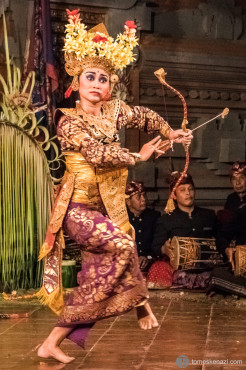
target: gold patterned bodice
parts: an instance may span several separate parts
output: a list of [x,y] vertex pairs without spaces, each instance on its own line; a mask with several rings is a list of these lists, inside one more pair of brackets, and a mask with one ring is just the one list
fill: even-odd
[[82,155],[81,153],[77,152],[65,152],[64,154],[66,161],[66,167],[68,172],[75,174],[74,190],[72,196],[71,201],[81,203],[87,204],[94,207],[101,205],[100,195],[96,178],[95,168],[89,164]]

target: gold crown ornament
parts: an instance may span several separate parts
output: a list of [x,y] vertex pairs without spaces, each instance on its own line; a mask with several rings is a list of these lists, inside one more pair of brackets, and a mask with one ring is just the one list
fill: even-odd
[[110,80],[112,84],[116,83],[118,81],[118,77],[115,73],[117,69],[121,70],[135,60],[133,52],[133,48],[138,45],[138,40],[135,35],[136,31],[136,26],[134,21],[127,21],[124,26],[124,34],[118,34],[115,40],[109,36],[105,26],[102,22],[98,25],[87,31],[86,26],[82,23],[80,18],[79,9],[71,11],[67,10],[68,20],[69,22],[66,26],[66,33],[64,46],[65,56],[65,68],[68,74],[74,78],[71,85],[65,93],[65,97],[69,97],[72,91],[72,90],[77,91],[79,86],[78,78],[82,71],[88,68],[98,67],[104,69],[110,76]]

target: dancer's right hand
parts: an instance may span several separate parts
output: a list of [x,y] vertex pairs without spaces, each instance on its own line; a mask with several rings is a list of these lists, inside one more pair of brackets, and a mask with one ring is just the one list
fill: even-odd
[[150,141],[143,145],[139,153],[141,156],[141,160],[144,161],[148,160],[158,147],[159,143],[160,145],[161,140],[160,136],[158,136],[156,137]]

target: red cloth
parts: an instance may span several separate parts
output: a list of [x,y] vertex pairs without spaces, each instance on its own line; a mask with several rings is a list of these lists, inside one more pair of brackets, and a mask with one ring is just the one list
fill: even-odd
[[172,284],[172,278],[174,271],[169,262],[161,260],[159,260],[154,263],[149,270],[147,277],[147,285],[149,289],[164,289],[169,288]]

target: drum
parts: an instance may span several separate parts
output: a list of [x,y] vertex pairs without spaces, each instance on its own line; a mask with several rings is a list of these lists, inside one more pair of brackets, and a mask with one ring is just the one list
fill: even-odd
[[165,254],[169,256],[171,266],[176,270],[207,269],[208,267],[212,268],[216,265],[223,263],[222,257],[220,255],[216,250],[215,239],[189,238],[191,237],[173,237],[170,247],[165,249]]
[[77,278],[76,265],[76,261],[74,260],[63,260],[62,263],[62,282],[63,288],[72,288],[76,286],[77,284]]
[[235,259],[235,270],[234,272],[236,276],[241,276],[246,277],[246,245],[237,245],[234,257]]

